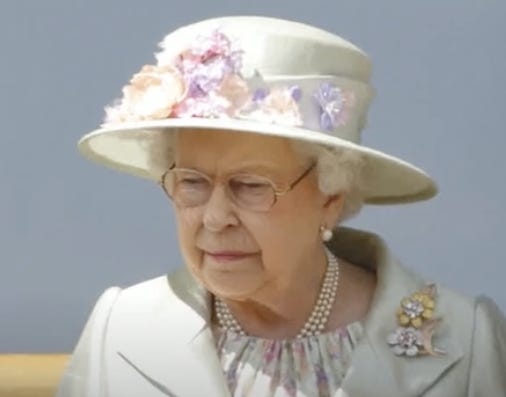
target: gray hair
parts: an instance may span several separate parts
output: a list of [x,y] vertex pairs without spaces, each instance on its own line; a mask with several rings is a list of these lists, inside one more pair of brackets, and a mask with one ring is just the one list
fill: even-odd
[[358,152],[344,148],[328,147],[313,143],[293,140],[292,146],[296,153],[309,160],[316,162],[318,177],[318,185],[321,192],[328,195],[344,194],[344,206],[338,223],[350,218],[357,214],[362,208],[364,201],[364,189],[363,172],[365,161],[362,155]]

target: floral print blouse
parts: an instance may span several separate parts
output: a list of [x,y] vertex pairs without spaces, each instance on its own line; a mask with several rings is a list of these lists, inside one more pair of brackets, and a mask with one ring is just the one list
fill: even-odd
[[248,336],[242,336],[232,331],[215,328],[215,334],[218,353],[229,388],[233,397],[333,397],[338,390],[348,368],[354,348],[363,333],[363,325],[359,322],[355,322],[318,336],[310,336],[299,339],[287,340],[271,340]]

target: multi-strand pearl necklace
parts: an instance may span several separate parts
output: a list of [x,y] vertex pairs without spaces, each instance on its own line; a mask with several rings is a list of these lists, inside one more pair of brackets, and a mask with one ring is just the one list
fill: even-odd
[[[333,306],[335,301],[339,278],[339,265],[334,255],[330,251],[326,250],[328,263],[324,278],[318,298],[310,316],[302,328],[297,335],[297,338],[319,335],[324,331]],[[228,307],[221,299],[215,296],[214,303],[215,310],[220,327],[232,331],[241,335],[246,335],[244,330],[233,316]]]

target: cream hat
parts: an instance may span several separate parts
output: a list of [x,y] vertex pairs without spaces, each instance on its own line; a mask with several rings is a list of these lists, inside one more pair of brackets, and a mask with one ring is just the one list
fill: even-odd
[[369,81],[371,66],[366,54],[348,41],[326,31],[296,22],[262,17],[224,17],[191,24],[172,32],[160,43],[161,51],[156,54],[156,64],[144,66],[123,89],[123,97],[107,108],[105,121],[100,128],[84,136],[79,143],[79,149],[88,158],[119,170],[157,181],[172,163],[170,132],[199,128],[272,135],[307,141],[331,147],[345,148],[362,153],[365,159],[365,202],[379,204],[409,202],[427,199],[435,195],[436,185],[427,174],[407,162],[360,144],[361,137],[373,91]]

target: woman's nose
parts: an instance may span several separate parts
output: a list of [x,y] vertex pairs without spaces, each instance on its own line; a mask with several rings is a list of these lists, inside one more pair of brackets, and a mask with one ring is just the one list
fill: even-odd
[[218,232],[229,226],[235,226],[239,224],[239,220],[234,210],[233,204],[230,200],[226,193],[225,187],[222,185],[216,185],[213,190],[209,199],[205,205],[203,216],[203,223],[207,230]]

